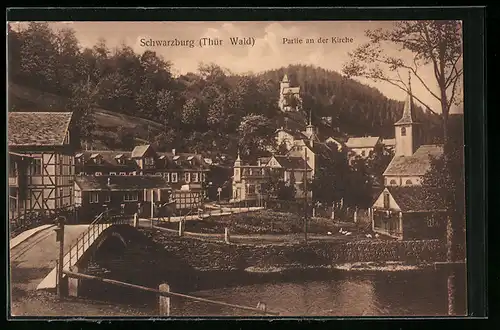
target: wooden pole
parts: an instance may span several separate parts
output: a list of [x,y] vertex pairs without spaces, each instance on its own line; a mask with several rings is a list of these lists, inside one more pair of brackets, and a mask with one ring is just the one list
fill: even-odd
[[[171,305],[170,296],[166,295],[160,295],[159,298],[159,312],[160,316],[170,316],[171,314]],[[159,285],[159,291],[169,293],[170,291],[170,286],[166,283],[164,283]]]
[[59,298],[63,298],[63,291],[62,286],[63,280],[63,276],[64,254],[64,220],[61,218],[59,218],[58,229],[61,232],[57,233],[59,240],[59,253],[57,267],[58,265],[57,280],[57,291]]
[[307,148],[308,147],[304,148],[304,156],[305,154],[304,161],[304,175],[303,179],[304,185],[304,195],[305,193],[304,200],[304,237],[306,244],[308,240],[307,227],[307,220],[308,214],[307,210],[308,204],[307,180],[307,165],[308,167],[307,160]]
[[[238,305],[197,297],[176,293],[170,291],[166,292],[155,289],[119,281],[115,280],[108,279],[95,276],[67,271],[63,271],[67,276],[75,278],[95,280],[98,281],[119,286],[131,288],[154,293],[167,296],[188,299],[195,301],[203,302],[245,310],[263,313],[261,312],[263,311],[256,308]],[[276,312],[266,311],[265,314],[272,315],[280,315]]]
[[179,230],[178,230],[180,238],[182,235],[183,237],[183,221],[181,218],[179,221]]
[[[151,195],[150,193],[151,199],[151,213],[150,218],[153,219],[154,215],[154,191],[155,190],[151,189]],[[151,222],[152,224],[152,221]]]
[[225,236],[224,234],[225,239],[225,243],[229,244],[230,242],[230,237],[229,228],[227,227],[225,227]]

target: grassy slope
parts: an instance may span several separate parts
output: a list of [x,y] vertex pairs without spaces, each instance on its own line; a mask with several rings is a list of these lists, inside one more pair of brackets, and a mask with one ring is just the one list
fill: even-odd
[[[147,142],[148,134],[147,130],[148,124],[152,129],[154,134],[158,134],[162,129],[162,125],[150,120],[117,113],[100,108],[95,108],[95,117],[97,128],[95,134],[93,147],[96,149],[108,149],[112,140],[116,138],[116,134],[118,127],[123,127],[133,129],[136,134],[138,142],[142,143]],[[12,83],[9,83],[8,89],[9,105],[9,109],[11,108],[10,104],[17,104],[17,110],[34,111],[64,111],[67,101],[68,100],[57,95],[43,92]]]

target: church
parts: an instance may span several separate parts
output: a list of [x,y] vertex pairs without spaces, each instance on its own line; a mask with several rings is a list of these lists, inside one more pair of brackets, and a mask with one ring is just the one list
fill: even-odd
[[385,186],[408,186],[421,185],[422,178],[431,167],[430,159],[432,157],[437,158],[441,156],[443,152],[443,145],[421,145],[422,137],[421,123],[418,122],[415,117],[413,99],[410,85],[408,96],[406,101],[401,119],[394,124],[395,128],[395,153],[393,159],[387,167],[383,174]]
[[446,227],[444,215],[446,211],[445,206],[436,189],[422,186],[423,177],[431,167],[431,158],[439,158],[443,153],[443,145],[421,145],[422,137],[421,125],[415,118],[413,99],[411,91],[411,84],[401,119],[395,123],[395,155],[383,173],[385,186],[376,199],[369,211],[372,224],[372,230],[377,233],[401,240],[418,239],[438,239],[444,237]]

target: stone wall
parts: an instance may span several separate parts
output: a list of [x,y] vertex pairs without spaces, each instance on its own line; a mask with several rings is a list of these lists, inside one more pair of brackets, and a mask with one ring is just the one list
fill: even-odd
[[380,240],[351,242],[347,243],[331,242],[312,242],[308,244],[264,244],[260,245],[250,244],[227,244],[199,238],[179,237],[172,233],[151,229],[144,229],[144,234],[150,237],[155,242],[159,244],[174,258],[179,259],[196,269],[203,270],[241,270],[251,266],[256,267],[267,267],[294,266],[299,267],[326,266],[334,264],[352,262],[401,261],[405,261],[414,263],[439,261],[445,258],[445,246],[437,240],[407,241],[392,241]]

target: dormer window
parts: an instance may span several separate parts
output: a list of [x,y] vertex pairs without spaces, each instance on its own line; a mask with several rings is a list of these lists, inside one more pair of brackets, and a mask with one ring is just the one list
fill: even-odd
[[171,159],[177,164],[178,164],[180,157],[181,156],[175,156]]
[[187,158],[187,159],[191,165],[193,162],[194,156],[190,156],[188,157]]
[[98,176],[102,176],[102,172],[95,172],[95,175]]
[[101,155],[96,153],[97,154],[93,154],[89,157],[93,160],[94,163],[99,165],[102,164],[102,157]]
[[123,154],[119,154],[114,157],[118,164],[124,164],[124,156]]

